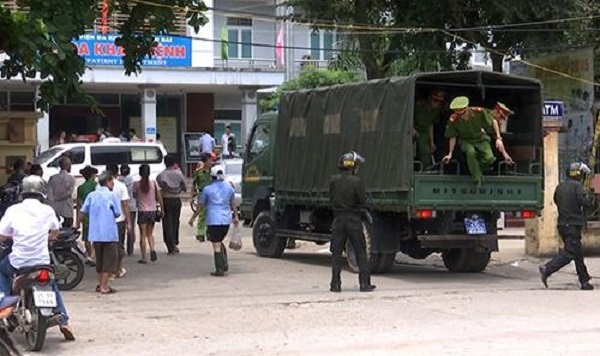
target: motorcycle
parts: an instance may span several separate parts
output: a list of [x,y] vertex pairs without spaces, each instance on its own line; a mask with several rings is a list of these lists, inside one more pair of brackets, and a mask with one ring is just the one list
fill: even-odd
[[52,285],[55,275],[53,266],[49,265],[39,265],[37,266],[23,268],[16,271],[12,286],[13,290],[13,295],[19,296],[19,300],[13,313],[13,316],[7,319],[8,323],[10,329],[15,329],[24,334],[30,351],[41,351],[45,342],[47,329],[60,324],[61,319],[60,315],[55,314],[55,310],[58,305],[56,292],[53,290]]
[[[60,290],[71,290],[80,284],[84,277],[85,268],[84,263],[86,254],[82,251],[77,242],[80,232],[73,228],[61,228],[55,241],[49,247],[49,252],[51,264],[54,267],[55,281]],[[0,244],[0,260],[10,253],[12,249],[12,240],[8,240]]]
[[71,290],[80,284],[84,277],[84,273],[85,269],[84,262],[86,258],[77,241],[81,233],[73,228],[61,228],[58,236],[56,240],[49,248],[51,263],[54,267],[56,282],[60,290]]
[[[17,347],[11,337],[6,323],[2,323],[4,324],[0,324],[0,356],[21,356],[23,355]],[[0,320],[6,320],[13,315],[13,312],[19,300],[19,298],[15,296],[2,296],[0,299]]]

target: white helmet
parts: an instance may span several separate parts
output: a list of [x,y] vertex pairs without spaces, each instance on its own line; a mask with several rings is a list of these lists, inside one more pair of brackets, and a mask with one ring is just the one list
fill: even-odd
[[225,178],[224,169],[222,165],[218,164],[212,167],[210,173],[212,178],[215,179],[220,180],[224,180]]
[[46,196],[46,185],[44,180],[40,177],[36,175],[29,175],[23,179],[21,184],[22,188],[21,193],[24,194],[32,194],[30,193],[38,194],[45,198]]

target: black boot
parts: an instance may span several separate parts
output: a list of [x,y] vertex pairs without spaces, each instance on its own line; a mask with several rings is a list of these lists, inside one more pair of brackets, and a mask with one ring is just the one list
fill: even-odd
[[549,275],[547,271],[547,267],[544,265],[540,265],[539,267],[539,271],[541,280],[545,287],[546,288],[548,288],[547,280],[549,276]]
[[341,292],[341,282],[340,273],[335,273],[337,272],[332,271],[332,277],[330,285],[330,291],[333,292]]
[[211,272],[211,276],[220,277],[224,276],[225,275],[224,270],[224,260],[223,253],[221,252],[215,252],[214,254],[215,268],[215,272]]
[[227,251],[225,246],[222,242],[221,244],[221,251],[223,252],[224,260],[224,264],[223,268],[224,272],[228,272],[229,269]]
[[373,291],[376,287],[376,286],[371,284],[370,278],[369,274],[363,272],[359,274],[360,291],[363,292],[369,292]]

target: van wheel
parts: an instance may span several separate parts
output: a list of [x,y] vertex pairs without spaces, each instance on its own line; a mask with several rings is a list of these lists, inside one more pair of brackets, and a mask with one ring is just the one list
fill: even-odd
[[265,211],[260,213],[256,219],[253,228],[253,244],[257,253],[262,257],[278,258],[282,256],[286,246],[286,239],[283,239],[276,236],[276,225],[275,221],[270,213]]
[[491,252],[478,252],[472,249],[452,249],[442,253],[442,257],[446,268],[451,272],[462,273],[478,273],[483,271],[487,266],[491,258]]

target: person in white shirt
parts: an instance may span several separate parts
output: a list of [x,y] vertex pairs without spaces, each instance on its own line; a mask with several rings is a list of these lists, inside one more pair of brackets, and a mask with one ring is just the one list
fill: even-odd
[[[12,294],[12,277],[18,269],[50,264],[49,241],[55,240],[58,235],[60,226],[55,212],[52,207],[41,202],[45,200],[43,179],[39,176],[31,175],[22,180],[22,202],[9,207],[0,221],[0,241],[12,239],[11,253],[0,261],[0,291],[7,295]],[[58,315],[61,315],[60,330],[67,341],[75,340],[74,334],[68,324],[68,316],[56,282],[52,281],[52,288],[56,294]]]
[[215,144],[215,140],[211,135],[210,133],[206,132],[201,136],[200,140],[201,152],[204,153],[212,153],[214,150]]
[[[130,198],[127,187],[125,184],[118,180],[118,174],[119,170],[117,164],[106,164],[106,170],[114,177],[114,186],[112,191],[121,203],[121,210],[123,213],[116,220],[118,229],[120,246],[119,251],[118,266],[117,270],[119,271],[116,277],[120,278],[124,277],[127,272],[125,268],[122,267],[122,262],[126,253],[125,246],[125,240],[127,232],[132,231],[133,227],[129,205]],[[100,185],[97,185],[96,190],[101,189]]]
[[221,138],[222,154],[223,157],[227,157],[231,155],[231,153],[229,149],[229,139],[231,135],[233,135],[231,132],[231,127],[232,126],[228,125],[225,128],[225,132],[222,136]]

